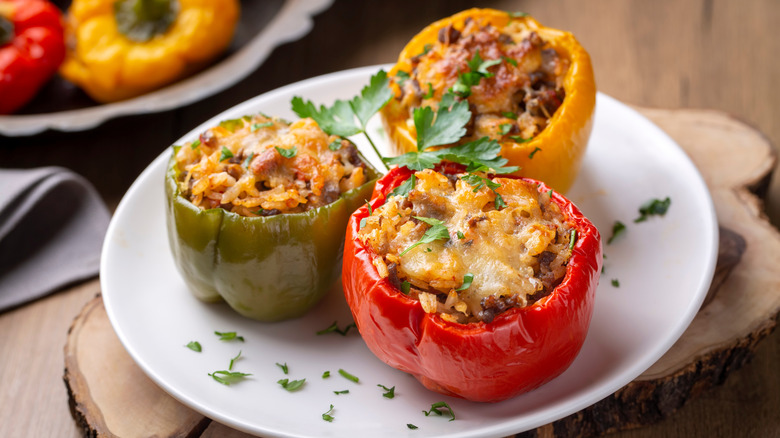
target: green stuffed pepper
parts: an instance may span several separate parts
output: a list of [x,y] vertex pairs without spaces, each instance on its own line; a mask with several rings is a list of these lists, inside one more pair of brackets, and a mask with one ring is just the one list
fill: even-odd
[[301,316],[320,300],[338,277],[340,271],[346,225],[350,214],[369,198],[378,174],[361,156],[351,142],[323,132],[312,119],[302,119],[291,124],[280,119],[259,115],[224,121],[201,134],[199,139],[174,149],[166,175],[166,212],[169,241],[176,264],[185,282],[196,297],[204,301],[224,300],[241,315],[263,321],[276,321]]

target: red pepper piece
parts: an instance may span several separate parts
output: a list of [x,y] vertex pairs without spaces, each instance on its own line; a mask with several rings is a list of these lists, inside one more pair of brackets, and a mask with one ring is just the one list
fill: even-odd
[[[369,215],[365,205],[353,213],[348,224],[343,262],[343,285],[346,299],[362,337],[371,351],[388,365],[411,374],[425,386],[433,391],[474,401],[493,402],[504,400],[539,387],[564,372],[576,357],[585,339],[591,318],[602,260],[601,238],[598,231],[577,207],[557,192],[553,192],[552,199],[574,226],[577,236],[564,278],[551,294],[528,307],[514,308],[498,315],[489,323],[482,322],[462,324],[446,321],[437,314],[425,314],[419,302],[405,295],[393,286],[387,278],[381,278],[371,261],[376,255],[357,238],[361,220]],[[377,182],[371,204],[372,209],[383,205],[387,194],[413,173],[404,167],[393,169]],[[543,183],[538,183],[540,193],[551,190]],[[445,171],[455,169],[445,165]],[[520,178],[536,184],[535,180]]]
[[38,91],[56,72],[65,57],[65,48],[61,13],[55,6],[45,0],[0,0],[0,20],[4,21],[4,41],[0,41],[0,114],[10,114],[31,100]]

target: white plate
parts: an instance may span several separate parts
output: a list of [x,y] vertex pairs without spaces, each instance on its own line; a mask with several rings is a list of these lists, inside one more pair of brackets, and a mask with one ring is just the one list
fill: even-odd
[[[274,48],[286,42],[293,41],[307,34],[312,27],[312,16],[329,7],[333,0],[285,0],[273,2],[252,0],[252,2],[243,2],[240,21],[228,52],[233,52],[223,60],[194,75],[158,90],[127,100],[53,112],[0,116],[0,133],[9,136],[23,136],[36,134],[49,129],[64,131],[80,131],[93,128],[110,119],[121,116],[159,112],[184,106],[208,97],[229,87],[249,75],[265,60]],[[54,96],[69,100],[74,86],[58,77],[53,80]],[[63,107],[77,102],[62,102]]]
[[[496,404],[479,404],[438,395],[423,388],[412,377],[388,367],[373,356],[357,334],[316,336],[336,319],[342,327],[352,320],[340,290],[333,290],[321,304],[303,318],[276,324],[259,323],[240,317],[223,304],[202,304],[189,293],[174,266],[168,246],[164,220],[163,176],[169,152],[162,154],[143,172],[120,203],[108,231],[102,256],[101,277],[104,302],[111,322],[127,351],[152,380],[181,402],[215,420],[240,430],[264,436],[414,437],[433,436],[502,436],[540,426],[587,407],[622,387],[652,365],[679,338],[697,312],[711,281],[717,253],[717,229],[712,201],[700,175],[683,151],[663,132],[633,110],[607,96],[599,95],[594,130],[582,170],[569,196],[600,229],[606,242],[615,219],[629,226],[626,233],[610,245],[605,245],[606,271],[599,286],[591,328],[580,355],[563,375],[533,392]],[[379,67],[373,66],[314,78],[259,96],[204,123],[179,141],[191,140],[218,121],[260,111],[294,119],[289,102],[295,94],[322,104],[355,95]],[[648,199],[670,196],[673,202],[665,217],[634,225],[638,207]],[[220,385],[206,374],[224,369],[240,349],[243,355],[233,370],[254,374],[250,379],[231,386]],[[426,417],[420,412],[441,399],[449,403],[458,417],[453,423],[442,417]],[[281,378],[306,379],[305,388],[290,394],[275,383]],[[213,331],[237,331],[247,342],[219,342]],[[395,399],[384,398],[378,384],[397,387]],[[359,385],[337,375],[340,367],[360,377]],[[183,345],[197,339],[203,346],[203,353],[192,352]],[[332,424],[321,419],[331,403],[335,406]],[[276,363],[288,363],[290,374],[285,377]],[[349,395],[335,395],[332,391],[350,389]],[[419,430],[407,430],[407,422],[417,425]],[[619,289],[610,285],[612,279],[619,279]],[[327,369],[332,374],[329,379],[320,378]]]

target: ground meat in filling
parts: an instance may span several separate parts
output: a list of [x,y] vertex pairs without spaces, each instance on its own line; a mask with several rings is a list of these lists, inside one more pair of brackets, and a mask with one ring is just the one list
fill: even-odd
[[[551,293],[564,277],[569,256],[573,228],[547,193],[540,193],[535,184],[516,179],[493,178],[500,186],[493,191],[484,186],[476,190],[467,182],[429,170],[416,173],[416,185],[407,196],[391,196],[367,218],[357,236],[375,255],[373,262],[379,273],[403,292],[420,301],[422,308],[429,313],[440,313],[443,318],[455,322],[492,321],[495,316],[511,308],[530,305]],[[430,224],[431,218],[447,228],[439,238],[410,248],[435,226]],[[496,193],[503,198],[507,206],[496,210]]]
[[203,209],[220,208],[249,217],[301,212],[328,204],[338,199],[342,193],[360,186],[366,182],[365,167],[354,144],[335,136],[327,136],[312,119],[302,119],[291,124],[283,120],[262,115],[222,121],[219,126],[208,129],[198,139],[179,148],[175,157],[179,172],[179,186],[181,194],[195,205]]
[[485,136],[506,141],[513,140],[519,142],[537,136],[547,125],[549,120],[564,100],[563,78],[569,67],[569,62],[535,32],[523,28],[516,20],[500,30],[488,24],[483,25],[476,20],[468,20],[462,29],[457,29],[450,25],[440,30],[437,43],[427,46],[425,51],[410,59],[412,70],[407,78],[404,74],[394,78],[402,93],[397,97],[408,109],[411,118],[414,107],[430,106],[436,107],[443,94],[452,88],[461,73],[470,71],[468,63],[477,53],[485,61],[502,60],[487,69],[491,76],[482,78],[479,84],[471,87],[471,94],[467,97],[472,109],[472,119],[468,127],[468,135],[462,141],[468,141]]

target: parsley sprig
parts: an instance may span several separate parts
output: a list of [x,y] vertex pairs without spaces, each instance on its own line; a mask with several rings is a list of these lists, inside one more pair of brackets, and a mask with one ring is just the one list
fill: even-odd
[[300,96],[294,96],[291,102],[292,109],[300,118],[310,117],[315,120],[323,131],[331,135],[346,137],[363,133],[378,156],[382,156],[375,144],[367,133],[366,128],[369,119],[385,105],[393,96],[393,92],[389,86],[389,80],[385,71],[381,70],[376,74],[372,76],[368,85],[362,89],[360,95],[353,97],[350,101],[336,100],[330,108],[322,105],[318,108],[310,101],[304,101]]
[[446,402],[440,401],[442,402],[437,402],[432,404],[429,411],[422,411],[426,416],[430,416],[432,414],[442,416],[446,415],[451,417],[449,421],[455,421],[455,416],[454,412],[450,406]]
[[431,218],[415,216],[413,217],[431,226],[418,241],[403,251],[398,257],[401,257],[417,246],[426,243],[430,243],[438,240],[450,238],[449,231],[443,221]]

